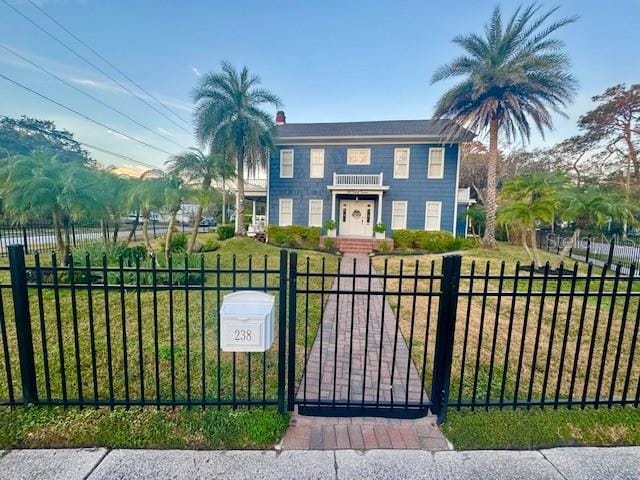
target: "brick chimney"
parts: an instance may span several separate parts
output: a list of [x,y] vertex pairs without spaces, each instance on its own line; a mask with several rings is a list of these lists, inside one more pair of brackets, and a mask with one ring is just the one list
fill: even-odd
[[276,119],[275,121],[276,125],[282,125],[286,124],[286,119],[285,112],[281,110],[276,112]]

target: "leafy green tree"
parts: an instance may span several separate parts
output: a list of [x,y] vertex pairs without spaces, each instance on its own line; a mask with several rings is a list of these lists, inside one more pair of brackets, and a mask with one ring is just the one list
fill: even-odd
[[210,192],[213,181],[218,173],[218,168],[223,156],[219,154],[210,153],[206,154],[197,148],[192,148],[182,153],[174,156],[167,162],[171,173],[184,179],[187,185],[194,186],[194,184],[201,187],[195,191],[194,199],[197,201],[198,207],[193,218],[192,231],[187,246],[187,253],[191,254],[196,242],[200,224],[202,217],[203,209],[210,204],[211,198]]
[[536,267],[542,267],[539,257],[535,229],[541,223],[551,223],[560,206],[564,191],[570,179],[564,174],[552,173],[533,173],[512,178],[505,182],[500,193],[503,204],[498,213],[497,222],[513,230],[520,230],[523,247]]
[[568,256],[571,249],[579,239],[583,230],[590,226],[602,228],[611,220],[617,220],[631,224],[636,223],[635,215],[638,213],[639,209],[636,203],[629,200],[626,194],[610,187],[605,188],[588,186],[586,187],[575,187],[568,190],[564,193],[564,201],[562,211],[562,218],[574,224],[574,231],[570,240],[564,244],[560,255],[564,257]]
[[101,187],[96,172],[85,167],[80,162],[70,162],[63,160],[58,156],[46,151],[40,151],[27,156],[16,156],[7,158],[0,167],[0,193],[4,200],[5,212],[14,220],[24,222],[37,218],[47,218],[52,222],[57,250],[62,258],[63,264],[68,264],[71,249],[70,232],[72,220],[86,218],[102,206],[96,193]]
[[165,203],[165,195],[166,181],[161,178],[156,178],[152,172],[145,172],[140,179],[136,179],[132,180],[132,185],[128,193],[128,202],[135,210],[140,212],[140,216],[142,219],[142,229],[144,242],[148,251],[153,251],[148,229],[150,219],[152,211],[164,207]]
[[196,136],[203,145],[218,146],[230,149],[234,156],[237,176],[236,221],[236,234],[243,235],[245,231],[243,222],[245,205],[244,184],[245,172],[253,173],[266,166],[270,149],[274,149],[275,125],[272,116],[260,108],[264,105],[280,106],[281,102],[277,96],[260,86],[261,80],[259,76],[251,74],[245,66],[239,73],[230,63],[222,62],[221,72],[204,75],[192,95],[196,104],[195,122]]
[[40,150],[48,150],[57,154],[60,162],[78,162],[88,165],[95,165],[86,150],[73,138],[73,134],[66,130],[58,130],[53,121],[41,120],[24,116],[18,119],[7,117],[0,118],[0,159],[20,155],[27,155]]
[[451,78],[463,77],[461,81],[445,93],[436,104],[434,118],[450,118],[462,125],[475,131],[489,133],[489,149],[485,203],[487,215],[483,243],[490,247],[495,246],[496,196],[496,177],[499,139],[501,134],[510,139],[518,137],[528,141],[533,127],[544,134],[545,129],[552,129],[552,112],[563,114],[562,110],[574,98],[577,82],[569,72],[569,60],[563,49],[563,42],[550,36],[563,27],[575,21],[575,17],[550,21],[557,8],[541,13],[541,6],[535,5],[519,7],[505,24],[499,7],[495,8],[483,36],[476,34],[462,35],[453,39],[466,53],[440,68],[432,76],[432,83]]

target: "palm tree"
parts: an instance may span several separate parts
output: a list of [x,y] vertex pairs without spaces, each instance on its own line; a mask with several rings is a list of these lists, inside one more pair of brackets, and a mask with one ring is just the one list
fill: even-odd
[[187,185],[191,185],[195,182],[200,184],[202,195],[197,195],[198,203],[198,207],[193,219],[193,228],[187,246],[187,253],[191,254],[196,243],[200,222],[201,222],[203,209],[208,200],[212,182],[217,174],[218,162],[222,155],[211,153],[207,154],[196,148],[190,148],[189,150],[180,154],[174,156],[167,162],[170,173],[179,176],[184,179]]
[[227,62],[223,62],[219,73],[209,73],[203,77],[193,93],[193,97],[196,104],[195,121],[197,139],[204,145],[214,146],[219,145],[229,147],[234,155],[237,178],[236,217],[236,234],[240,235],[244,234],[244,177],[246,172],[253,172],[266,167],[269,151],[274,148],[275,125],[271,115],[260,108],[264,105],[280,106],[280,99],[268,90],[260,87],[261,79],[258,75],[252,75],[246,67],[239,72]]
[[636,223],[635,215],[638,211],[637,205],[628,199],[626,195],[614,189],[609,188],[606,190],[600,187],[577,187],[567,192],[563,212],[563,219],[574,223],[574,231],[570,240],[564,245],[560,255],[564,257],[568,256],[572,248],[580,237],[583,230],[589,226],[602,227],[612,219],[620,220],[624,222]]
[[0,169],[0,193],[3,198],[3,208],[8,215],[18,221],[24,222],[34,218],[49,218],[53,224],[56,247],[64,265],[68,265],[71,249],[70,233],[72,220],[84,217],[101,208],[98,177],[95,171],[85,167],[79,162],[69,162],[51,151],[39,151],[27,156],[18,156],[5,159]]
[[236,167],[230,162],[226,150],[223,154],[214,156],[214,178],[221,182],[222,207],[221,220],[222,225],[226,223],[226,211],[227,207],[226,203],[227,193],[226,189],[227,181],[230,179],[236,178]]
[[496,169],[498,157],[498,143],[501,132],[509,140],[518,137],[528,141],[533,126],[544,136],[545,129],[553,129],[552,112],[566,116],[561,110],[569,104],[575,94],[577,82],[569,72],[569,59],[563,51],[563,42],[550,36],[562,27],[575,21],[576,17],[563,18],[555,21],[549,21],[557,8],[540,13],[541,6],[533,4],[524,8],[518,7],[505,26],[499,6],[495,8],[483,36],[473,34],[458,36],[453,41],[465,50],[465,54],[436,70],[431,79],[431,84],[445,79],[463,77],[461,81],[445,93],[436,104],[434,118],[451,118],[459,124],[476,131],[489,133],[489,151],[486,200],[486,227],[483,242],[485,246],[495,247],[496,195]]
[[175,232],[177,212],[179,211],[186,192],[182,180],[178,177],[174,175],[161,180],[161,184],[163,203],[164,208],[169,212],[169,221],[165,238],[164,253],[167,260],[169,256],[171,241]]
[[498,212],[498,222],[506,226],[514,227],[520,231],[522,244],[528,255],[537,267],[541,267],[537,246],[536,227],[539,223],[552,223],[555,213],[559,209],[565,188],[568,184],[568,178],[565,174],[551,173],[533,173],[513,178],[504,183],[501,192],[501,198],[504,204]]

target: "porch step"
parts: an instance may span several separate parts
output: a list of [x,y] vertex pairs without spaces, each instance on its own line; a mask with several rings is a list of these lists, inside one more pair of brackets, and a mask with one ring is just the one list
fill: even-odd
[[376,243],[374,239],[364,238],[342,238],[338,237],[336,242],[336,246],[339,251],[343,253],[371,253],[374,249]]

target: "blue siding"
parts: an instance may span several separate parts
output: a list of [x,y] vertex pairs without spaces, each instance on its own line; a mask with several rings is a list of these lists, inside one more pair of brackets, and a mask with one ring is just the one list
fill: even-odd
[[[442,201],[441,222],[441,230],[453,231],[456,187],[458,144],[445,145],[444,179],[427,179],[428,152],[430,147],[440,147],[440,144],[413,144],[369,145],[279,146],[270,162],[269,184],[269,223],[278,224],[278,198],[292,198],[294,207],[293,216],[293,224],[308,225],[308,208],[309,199],[323,199],[323,222],[331,218],[331,194],[327,187],[333,183],[333,173],[354,174],[360,173],[371,174],[384,173],[383,183],[391,188],[383,193],[383,201],[382,222],[390,229],[392,201],[408,201],[407,228],[414,229],[424,229],[425,215],[425,206],[427,201]],[[410,173],[408,179],[393,179],[394,147],[410,147]],[[325,175],[323,179],[309,178],[310,148],[325,148]],[[294,177],[287,179],[280,178],[280,160],[279,153],[280,149],[294,149]],[[347,165],[347,148],[371,148],[371,165]]]

